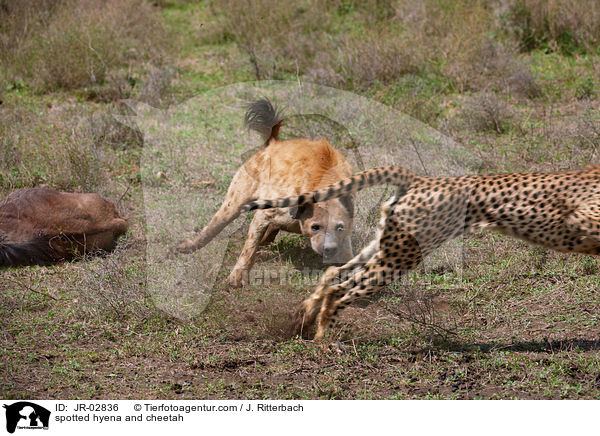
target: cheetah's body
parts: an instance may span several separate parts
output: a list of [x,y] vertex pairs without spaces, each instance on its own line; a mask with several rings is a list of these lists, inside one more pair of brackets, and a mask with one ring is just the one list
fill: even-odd
[[[378,167],[362,172],[328,187],[309,193],[277,200],[258,200],[247,205],[245,210],[293,206],[327,200],[379,184],[393,184],[399,186],[396,195],[383,206],[377,237],[354,258],[345,265],[328,269],[314,293],[303,302],[298,319],[298,327],[311,325],[318,315],[317,339],[322,337],[327,326],[333,323],[338,312],[357,298],[368,295],[399,277],[399,273],[413,269],[429,254],[447,240],[469,230],[487,227],[554,250],[599,255],[600,251],[600,166],[589,166],[581,169],[556,173],[524,173],[493,175],[475,175],[445,178],[431,178],[416,175],[400,167]],[[348,279],[333,285],[332,280],[349,270],[354,270]]]

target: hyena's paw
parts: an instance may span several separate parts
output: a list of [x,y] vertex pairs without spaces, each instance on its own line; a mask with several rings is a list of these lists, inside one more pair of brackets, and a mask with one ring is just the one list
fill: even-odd
[[190,253],[196,250],[198,248],[197,247],[194,241],[189,239],[180,243],[175,247],[175,251],[179,253]]
[[232,287],[242,287],[248,284],[248,274],[247,270],[239,269],[234,269],[229,275],[226,280],[226,284]]

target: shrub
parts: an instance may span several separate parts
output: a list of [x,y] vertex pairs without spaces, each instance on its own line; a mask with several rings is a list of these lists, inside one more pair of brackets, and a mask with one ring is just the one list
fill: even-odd
[[340,53],[340,59],[336,64],[341,72],[342,76],[346,78],[345,82],[354,88],[358,88],[371,86],[374,82],[389,83],[396,80],[403,75],[415,73],[421,68],[422,64],[416,52],[407,43],[405,39],[390,32],[376,33],[363,37],[343,38]]
[[234,40],[246,54],[256,79],[279,79],[297,75],[323,84],[353,89],[364,89],[376,83],[393,84],[404,76],[412,74],[442,76],[451,79],[459,90],[492,90],[513,91],[528,97],[539,95],[539,89],[527,67],[516,59],[517,50],[498,42],[490,43],[490,29],[494,29],[497,23],[490,1],[473,2],[468,0],[413,0],[353,2],[314,0],[296,2],[294,7],[283,7],[274,0],[258,0],[250,2],[238,2],[231,0],[215,0],[215,12],[222,22],[222,39]]
[[[6,110],[0,111],[0,188],[12,189],[46,184],[57,189],[94,191],[117,182],[108,175],[114,171],[117,164],[122,164],[128,158],[122,153],[123,149],[133,149],[142,145],[143,138],[140,132],[118,122],[111,113],[114,109],[87,114],[80,103],[74,106],[50,109],[42,106],[35,107],[31,110],[20,108],[12,102],[8,102]],[[132,151],[130,159],[135,159],[136,152]]]
[[52,15],[62,0],[0,0],[0,54],[6,54],[19,49],[25,40],[48,24]]
[[0,8],[0,19],[2,23],[2,62],[7,65],[8,75],[21,76],[31,85],[41,91],[76,88],[104,83],[108,72],[147,60],[159,63],[164,56],[167,36],[160,19],[149,3],[143,0],[107,0],[103,1],[87,0],[45,0],[40,3],[32,0],[26,0],[14,6]]
[[249,2],[242,2],[234,0],[217,0],[215,4],[215,12],[223,22],[223,31],[228,38],[232,38],[247,55],[257,80],[272,78],[281,78],[282,74],[303,71],[310,65],[319,51],[327,50],[327,39],[324,32],[331,18],[330,9],[325,0],[301,1],[292,6],[283,4],[275,0],[256,0]]
[[139,249],[131,238],[125,236],[120,239],[114,251],[103,258],[91,262],[74,264],[77,279],[68,288],[78,296],[78,309],[77,316],[83,319],[93,318],[99,320],[112,322],[125,320],[140,321],[156,314],[151,298],[147,293],[145,283],[146,279],[143,261],[137,264],[132,257],[132,253]]
[[549,51],[555,51],[559,50],[568,55],[578,51],[596,51],[600,43],[600,3],[596,0],[512,0],[506,18],[507,23],[510,30],[519,42],[522,50],[527,51],[535,49],[543,49]]
[[469,81],[464,84],[468,89],[511,93],[528,98],[535,98],[541,96],[541,90],[529,68],[517,58],[516,48],[488,39],[473,54],[473,59],[464,66],[464,77]]
[[467,122],[473,130],[484,131],[494,131],[499,134],[506,132],[510,126],[514,115],[510,106],[493,93],[487,92],[479,92],[468,100],[463,111],[463,114]]

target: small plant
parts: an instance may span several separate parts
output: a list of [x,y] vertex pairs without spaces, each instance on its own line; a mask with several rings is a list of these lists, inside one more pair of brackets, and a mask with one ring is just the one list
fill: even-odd
[[485,92],[479,92],[472,97],[467,103],[463,111],[464,116],[467,122],[474,130],[483,131],[494,131],[499,134],[505,133],[511,126],[514,115],[510,106],[493,93]]
[[578,100],[582,100],[589,99],[593,98],[595,94],[595,85],[593,77],[588,76],[581,81],[577,88],[576,92],[576,96]]
[[124,237],[119,242],[116,249],[98,262],[77,264],[79,276],[78,282],[73,285],[77,290],[80,307],[80,313],[81,317],[101,318],[116,321],[126,319],[140,320],[151,316],[155,310],[145,287],[145,272],[142,264],[138,265],[131,263],[127,258],[130,254],[131,241]]

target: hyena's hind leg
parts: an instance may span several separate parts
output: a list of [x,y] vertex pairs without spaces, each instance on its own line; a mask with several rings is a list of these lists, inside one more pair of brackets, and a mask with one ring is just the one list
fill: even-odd
[[200,232],[195,238],[183,241],[176,247],[177,251],[186,253],[195,251],[203,247],[207,244],[224,229],[227,225],[238,217],[242,206],[251,199],[258,183],[246,174],[243,166],[234,176],[222,205],[206,226]]
[[259,244],[260,246],[264,246],[274,242],[274,241],[280,230],[280,229],[277,225],[273,224],[269,224]]

